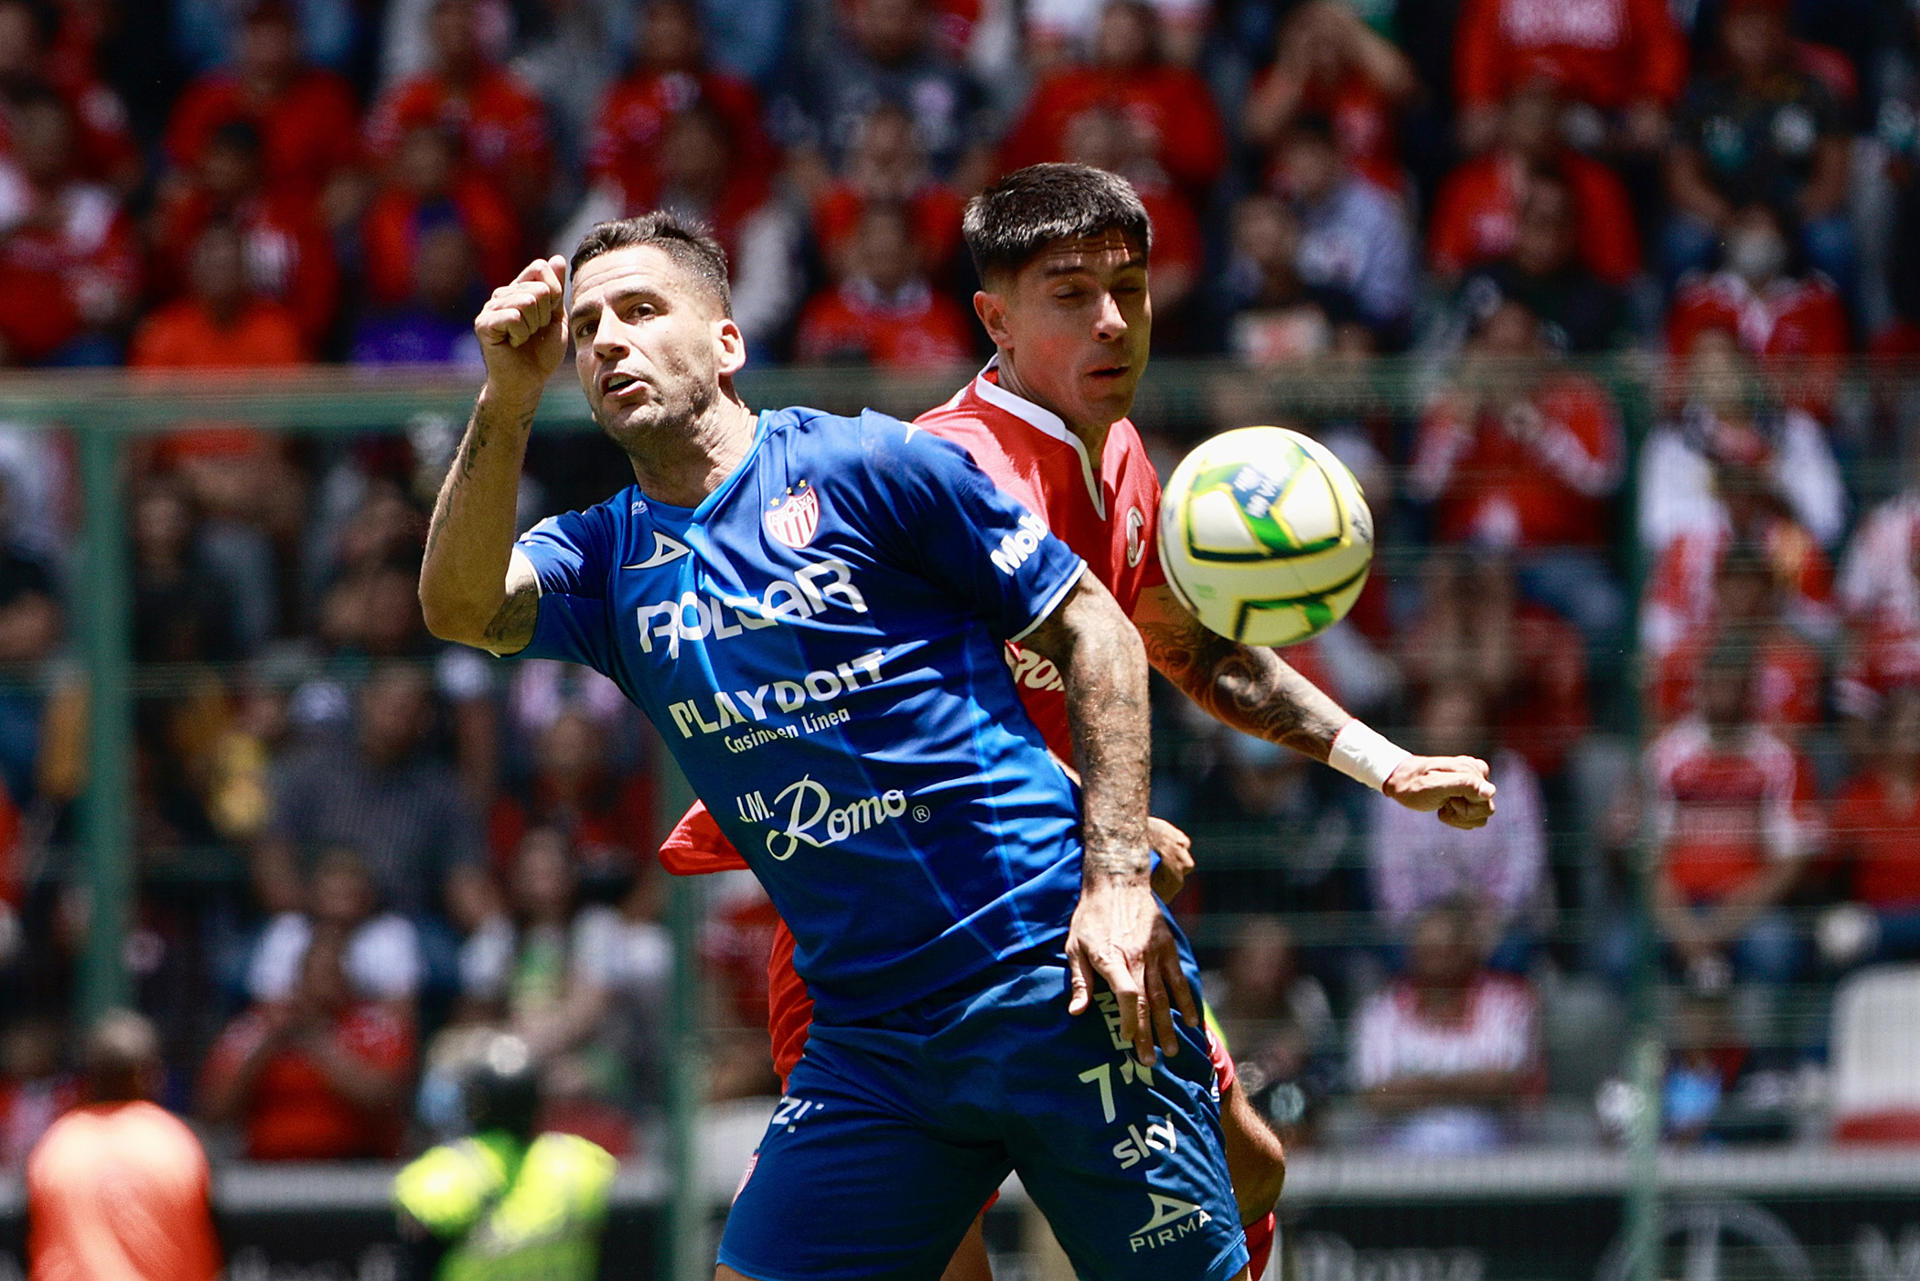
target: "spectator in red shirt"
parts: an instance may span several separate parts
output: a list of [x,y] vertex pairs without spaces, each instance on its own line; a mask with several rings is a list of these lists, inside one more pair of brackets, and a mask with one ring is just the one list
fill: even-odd
[[1666,338],[1670,354],[1688,356],[1704,332],[1721,329],[1735,335],[1742,352],[1761,361],[1782,400],[1824,418],[1830,415],[1842,362],[1850,346],[1847,313],[1833,282],[1818,271],[1791,272],[1796,249],[1778,212],[1766,204],[1752,204],[1735,213],[1726,226],[1720,269],[1711,274],[1695,273],[1681,280],[1668,314]]
[[1255,78],[1242,107],[1241,130],[1246,143],[1265,151],[1276,146],[1299,114],[1319,114],[1331,120],[1336,141],[1350,169],[1394,195],[1404,192],[1407,178],[1400,161],[1398,114],[1421,88],[1411,61],[1391,41],[1365,24],[1351,7],[1336,0],[1310,0],[1290,13],[1281,29],[1277,58]]
[[210,224],[193,245],[189,294],[151,313],[135,332],[128,363],[137,367],[187,369],[275,367],[301,364],[308,356],[298,321],[290,308],[256,292],[248,278],[246,246],[240,231],[228,222]]
[[1676,122],[1675,141],[1667,157],[1667,185],[1672,214],[1663,233],[1665,265],[1671,280],[1709,263],[1717,243],[1730,234],[1738,211],[1758,202],[1790,212],[1805,257],[1846,292],[1853,279],[1854,243],[1848,216],[1851,141],[1843,109],[1820,78],[1796,65],[1783,0],[1726,0],[1715,35],[1720,71],[1692,85]]
[[1519,302],[1509,300],[1482,323],[1469,345],[1459,371],[1425,415],[1415,447],[1409,491],[1433,505],[1439,540],[1521,548],[1603,545],[1609,533],[1607,501],[1619,484],[1624,446],[1618,420],[1602,389],[1588,378],[1558,364],[1540,334],[1537,318]]
[[637,860],[656,849],[652,779],[645,770],[621,771],[611,766],[612,751],[606,726],[585,708],[573,707],[561,712],[539,735],[534,747],[532,776],[495,802],[489,821],[489,841],[496,864],[504,873],[506,861],[532,828],[550,828],[564,837],[583,880],[604,888],[630,880]]
[[106,185],[118,195],[130,194],[144,177],[139,145],[129,131],[128,113],[119,95],[97,79],[91,62],[56,57],[53,48],[62,20],[52,6],[20,0],[0,0],[0,104],[9,110],[0,110],[0,155],[14,149],[11,115],[20,110],[37,94],[50,90],[66,104],[75,128],[75,173],[81,178]]
[[[945,280],[957,263],[964,198],[950,186],[937,180],[915,133],[911,115],[898,105],[882,102],[859,123],[839,177],[824,189],[813,205],[814,232],[822,251],[831,258],[839,254],[854,234],[865,210],[875,202],[894,203],[908,210],[922,262],[935,280]],[[1159,226],[1156,220],[1156,264],[1158,268]]]
[[344,966],[348,940],[338,933],[317,928],[302,958],[297,986],[285,1001],[255,1005],[229,1025],[211,1049],[200,1083],[200,1112],[210,1123],[241,1125],[246,1156],[254,1161],[392,1159],[400,1154],[406,1081],[414,1058],[414,1029],[383,1003],[356,998]]
[[1682,92],[1686,77],[1687,49],[1664,0],[1464,0],[1454,39],[1454,88],[1459,103],[1458,130],[1463,145],[1472,152],[1494,144],[1499,132],[1501,103],[1519,86],[1544,74],[1563,85],[1568,96],[1601,116],[1593,133],[1613,132],[1620,146],[1638,152],[1656,152],[1666,141],[1669,114]]
[[1662,936],[1697,985],[1712,990],[1730,973],[1770,983],[1790,982],[1799,968],[1801,945],[1781,908],[1820,841],[1805,762],[1753,716],[1754,655],[1743,645],[1721,645],[1708,656],[1698,686],[1698,712],[1666,731],[1648,747],[1647,760],[1659,869],[1654,888],[1655,918]]
[[0,364],[98,365],[115,363],[120,352],[115,333],[129,316],[141,279],[137,234],[113,191],[80,178],[75,119],[69,106],[51,91],[39,90],[16,105],[12,122],[13,150],[0,158]]
[[305,205],[309,217],[325,213],[327,222],[335,222],[355,203],[353,171],[359,160],[359,114],[351,86],[336,73],[302,64],[295,17],[283,4],[267,3],[247,14],[240,32],[233,69],[206,74],[186,86],[168,120],[165,147],[170,165],[180,173],[204,172],[208,151],[224,126],[245,122],[257,133],[262,186],[269,199]]
[[1571,197],[1579,259],[1593,275],[1613,286],[1624,286],[1638,273],[1641,261],[1633,208],[1624,184],[1604,165],[1582,155],[1563,141],[1561,96],[1552,82],[1538,78],[1516,89],[1506,104],[1504,126],[1495,145],[1454,170],[1439,189],[1429,233],[1428,262],[1445,283],[1456,281],[1466,270],[1509,255],[1516,246],[1521,213],[1533,185],[1543,175],[1558,176]]
[[367,208],[360,230],[364,278],[369,300],[378,308],[402,304],[415,293],[421,240],[428,231],[450,224],[460,227],[472,245],[483,280],[510,279],[520,255],[520,230],[513,211],[494,184],[458,164],[457,143],[442,129],[433,125],[421,125],[408,131],[385,181]]
[[[550,194],[551,155],[545,110],[536,96],[507,70],[490,61],[480,43],[473,0],[435,0],[428,24],[434,70],[399,84],[376,103],[367,121],[367,143],[377,161],[390,161],[420,126],[446,129],[457,142],[462,169],[502,194],[525,230],[542,226]],[[510,277],[511,268],[502,276],[489,272],[488,279]]]
[[208,140],[193,171],[168,184],[154,218],[153,282],[155,291],[163,298],[173,297],[185,286],[186,264],[177,260],[178,247],[195,243],[203,230],[215,220],[231,223],[243,236],[248,283],[257,294],[287,305],[295,315],[308,350],[319,350],[331,328],[341,285],[331,239],[314,216],[312,200],[266,188],[263,181],[261,137],[252,124],[237,119],[219,126]]
[[1782,618],[1780,589],[1771,564],[1759,548],[1735,545],[1721,561],[1715,573],[1713,615],[1649,668],[1651,705],[1656,724],[1667,725],[1698,711],[1701,677],[1708,657],[1722,645],[1745,646],[1754,657],[1754,719],[1791,744],[1820,721],[1823,661],[1820,652],[1792,631]]
[[1475,318],[1492,313],[1507,296],[1518,298],[1541,318],[1553,346],[1573,354],[1595,353],[1618,346],[1629,337],[1625,292],[1602,282],[1580,258],[1578,238],[1580,220],[1573,193],[1563,177],[1550,171],[1531,174],[1519,207],[1512,250],[1503,257],[1472,271],[1463,282],[1456,297],[1456,327],[1463,331]]
[[1832,925],[1822,931],[1823,952],[1840,962],[1910,960],[1920,955],[1920,684],[1899,686],[1885,699],[1874,721],[1878,734],[1866,767],[1846,784],[1835,801],[1829,829],[1842,898],[1871,914],[1853,938],[1828,940]]
[[973,358],[972,325],[958,304],[933,289],[922,268],[909,215],[897,206],[876,204],[868,206],[853,237],[843,251],[840,284],[811,298],[802,310],[795,342],[795,358],[808,363],[857,362],[897,370],[913,370],[965,364]]
[[777,156],[760,123],[761,101],[750,83],[710,67],[697,11],[687,0],[657,0],[646,8],[637,31],[634,70],[607,91],[589,143],[588,170],[590,181],[621,191],[627,208],[651,208],[659,196],[655,157],[673,117],[698,102],[711,108],[725,120],[740,165],[766,172],[776,164]]
[[[52,90],[71,112],[75,134],[75,173],[89,182],[101,182],[121,197],[131,193],[144,176],[139,145],[127,128],[127,107],[115,92],[98,81],[89,61],[61,60],[53,51],[61,21],[52,8],[19,0],[0,1],[0,104],[17,110],[37,93]],[[13,149],[11,111],[0,111],[0,155]]]
[[1091,63],[1055,71],[1036,87],[1025,112],[1006,140],[1000,163],[1007,170],[1067,158],[1067,131],[1073,119],[1092,107],[1109,106],[1150,139],[1152,159],[1191,197],[1200,198],[1225,169],[1227,133],[1205,81],[1194,70],[1166,63],[1160,53],[1159,14],[1143,0],[1113,0],[1103,11]]
[[1611,534],[1611,500],[1622,479],[1624,441],[1615,409],[1598,383],[1556,361],[1537,317],[1515,298],[1502,301],[1469,340],[1458,374],[1437,396],[1422,419],[1406,492],[1431,508],[1436,536],[1443,542],[1468,542],[1518,553],[1524,590],[1576,624],[1595,648],[1612,645],[1624,606],[1611,573],[1598,551]]

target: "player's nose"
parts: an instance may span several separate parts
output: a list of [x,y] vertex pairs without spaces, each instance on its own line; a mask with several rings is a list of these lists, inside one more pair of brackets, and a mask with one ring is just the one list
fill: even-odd
[[1094,322],[1094,334],[1105,342],[1123,335],[1129,326],[1118,302],[1110,291],[1102,291]]

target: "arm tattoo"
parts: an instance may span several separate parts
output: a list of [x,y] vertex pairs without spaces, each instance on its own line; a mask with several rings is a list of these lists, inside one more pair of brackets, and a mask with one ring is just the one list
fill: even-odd
[[486,647],[498,653],[510,653],[526,647],[533,639],[539,604],[539,591],[529,583],[512,589],[484,631]]
[[1146,611],[1136,619],[1150,662],[1211,716],[1236,729],[1290,748],[1325,763],[1334,737],[1351,718],[1338,704],[1269,649],[1246,646],[1213,633],[1176,606]]
[[1062,676],[1074,746],[1074,762],[1081,777],[1086,877],[1145,878],[1150,867],[1144,821],[1148,811],[1150,717],[1144,654],[1111,596],[1089,574],[1054,613],[1021,643],[1054,661]]

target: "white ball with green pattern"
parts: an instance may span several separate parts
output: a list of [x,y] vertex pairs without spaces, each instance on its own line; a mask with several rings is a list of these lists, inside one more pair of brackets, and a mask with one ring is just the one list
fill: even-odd
[[1158,531],[1160,558],[1174,592],[1205,627],[1233,640],[1267,647],[1294,644],[1321,633],[1345,616],[1365,585],[1373,554],[1373,521],[1360,486],[1349,469],[1328,448],[1301,433],[1271,425],[1229,430],[1195,447],[1176,468],[1163,490]]

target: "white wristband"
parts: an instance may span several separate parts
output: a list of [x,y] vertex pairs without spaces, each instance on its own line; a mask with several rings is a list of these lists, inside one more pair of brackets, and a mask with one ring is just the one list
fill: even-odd
[[1349,721],[1337,734],[1330,748],[1329,764],[1344,774],[1376,791],[1381,790],[1393,771],[1412,754],[1356,718]]

